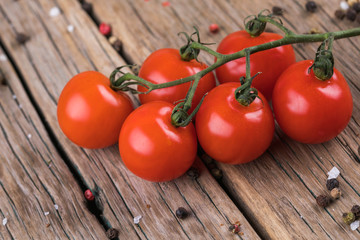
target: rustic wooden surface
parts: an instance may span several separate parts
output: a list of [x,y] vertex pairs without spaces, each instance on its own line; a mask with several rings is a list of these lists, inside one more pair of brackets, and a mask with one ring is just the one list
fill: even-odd
[[[12,57],[40,113],[44,119],[60,150],[69,164],[76,169],[83,184],[99,191],[99,196],[104,208],[103,213],[100,217],[105,228],[114,227],[120,230],[119,238],[137,239],[199,238],[212,239],[228,238],[241,239],[257,239],[258,236],[241,213],[209,173],[200,160],[196,164],[202,174],[196,181],[186,176],[171,182],[157,184],[144,181],[136,177],[126,170],[120,159],[117,147],[113,147],[101,150],[85,150],[75,146],[65,138],[58,126],[56,119],[56,101],[63,87],[72,76],[81,71],[92,69],[98,70],[108,75],[115,66],[123,65],[125,63],[112,48],[104,37],[99,34],[94,23],[80,7],[79,3],[73,0],[59,1],[5,1],[0,1],[1,11],[1,31],[7,33],[2,36],[1,41]],[[191,215],[186,221],[178,220],[175,216],[176,209],[181,206],[187,208]],[[30,40],[23,46],[19,46],[15,40],[15,32],[22,32],[30,36]],[[240,222],[243,235],[235,235],[228,231],[229,224]],[[62,13],[55,17],[50,17],[48,13],[53,6],[59,7]],[[143,216],[138,225],[133,224],[133,218],[139,215]],[[74,25],[74,32],[70,33],[66,30],[69,24]]]
[[[232,238],[255,239],[259,237],[269,239],[360,239],[359,231],[351,231],[341,220],[342,212],[349,211],[352,205],[360,202],[359,152],[360,87],[359,76],[360,72],[359,55],[360,37],[335,42],[336,67],[347,77],[354,99],[354,111],[350,124],[337,138],[324,144],[314,145],[300,144],[288,139],[278,128],[272,146],[264,155],[252,163],[236,166],[217,164],[223,172],[223,178],[219,183],[214,180],[200,160],[195,163],[202,173],[196,181],[185,176],[171,182],[158,184],[145,182],[128,172],[120,160],[117,147],[100,150],[86,150],[76,147],[63,136],[56,122],[56,102],[62,88],[71,77],[81,71],[95,69],[108,75],[114,67],[126,63],[112,48],[108,41],[99,34],[94,23],[75,0],[52,1],[44,0],[18,1],[0,0],[1,44],[6,49],[23,81],[47,130],[39,133],[45,142],[33,143],[42,148],[44,144],[55,145],[67,164],[77,172],[76,176],[84,186],[98,190],[104,210],[98,223],[86,210],[79,199],[81,189],[74,190],[76,208],[68,209],[66,213],[83,212],[77,221],[84,223],[84,229],[94,226],[89,233],[96,239],[103,239],[104,229],[114,227],[120,229],[120,238],[163,239],[173,238],[177,239],[192,238],[227,239]],[[226,34],[243,28],[243,19],[248,15],[257,13],[263,9],[278,5],[285,9],[283,22],[298,34],[308,32],[314,27],[321,31],[332,31],[359,26],[354,23],[336,20],[333,16],[340,0],[318,1],[320,7],[316,14],[310,14],[304,10],[305,1],[264,1],[258,0],[234,1],[190,1],[170,1],[170,6],[163,8],[161,0],[109,0],[105,1],[91,0],[95,14],[99,20],[111,23],[114,35],[123,41],[123,56],[128,62],[140,64],[155,49],[181,46],[184,40],[177,37],[177,32],[184,31],[191,32],[193,24],[199,28],[203,42],[219,42]],[[325,210],[315,205],[315,196],[326,191],[326,174],[334,165],[341,170],[340,183],[343,197]],[[0,226],[2,238],[9,239],[9,229],[20,234],[41,224],[45,217],[30,222],[28,216],[18,215],[23,225],[12,225],[11,218],[5,228]],[[295,48],[298,60],[313,58],[317,44],[297,44]],[[175,210],[182,205],[192,212],[190,219],[178,220],[174,215]],[[15,32],[24,32],[31,37],[23,47],[15,42]],[[228,231],[229,224],[240,220],[242,235],[234,235]],[[9,214],[11,206],[0,202],[0,219]],[[212,23],[220,24],[219,34],[210,34],[207,27]],[[61,15],[51,18],[48,13],[53,6],[61,8]],[[21,134],[18,123],[13,122],[4,129]],[[21,174],[12,168],[15,173],[0,174],[0,182],[11,182],[7,176]],[[59,178],[67,179],[70,172],[59,167]],[[52,150],[55,159],[60,166],[63,160],[56,151]],[[12,153],[1,151],[1,159],[11,159]],[[133,217],[143,215],[139,225],[134,225]],[[202,54],[202,60],[211,64],[212,57]],[[72,176],[62,191],[74,185]],[[73,225],[72,221],[64,218],[64,226]],[[9,70],[19,86],[19,76]],[[67,32],[67,25],[74,25],[74,32]],[[77,235],[71,229],[65,228],[71,237]],[[39,167],[39,176],[45,175],[47,168],[43,173]],[[51,202],[43,196],[45,202],[51,207]],[[41,123],[37,121],[36,128],[42,128]],[[50,178],[47,183],[55,189]],[[52,135],[52,144],[46,134]],[[19,152],[24,151],[18,142]],[[20,198],[15,192],[12,198]],[[42,239],[53,235],[42,235]],[[62,199],[71,199],[66,195]],[[26,206],[22,211],[29,211]]]
[[[1,155],[0,172],[0,239],[64,239],[68,238],[85,239],[102,239],[106,238],[104,230],[95,217],[86,208],[80,188],[62,158],[58,154],[28,97],[16,73],[8,61],[0,61],[0,68],[2,72],[3,81],[0,85],[0,137],[1,141],[0,148]],[[7,224],[3,225],[3,218],[7,218]],[[5,56],[3,51],[0,47],[0,55]]]

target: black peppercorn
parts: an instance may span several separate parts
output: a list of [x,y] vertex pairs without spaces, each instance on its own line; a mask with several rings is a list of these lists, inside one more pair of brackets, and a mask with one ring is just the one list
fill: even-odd
[[312,13],[316,11],[317,9],[317,4],[313,1],[308,1],[305,6],[307,11],[312,12]]
[[185,219],[188,215],[188,213],[186,209],[182,207],[179,207],[176,211],[176,216],[180,219]]
[[339,182],[334,178],[330,179],[328,179],[326,183],[326,186],[329,191],[330,191],[334,188],[338,188],[339,186]]
[[346,15],[345,11],[341,10],[343,9],[339,9],[335,11],[335,14],[336,18],[341,19],[341,20],[344,19],[345,15]]
[[186,175],[195,180],[196,179],[199,177],[199,170],[196,168],[192,167],[187,171]]
[[[356,22],[359,23],[360,23],[360,14],[358,14],[356,18]],[[360,146],[358,149],[358,155],[360,155]]]
[[215,179],[220,180],[223,176],[222,170],[221,170],[217,168],[214,168],[210,170],[210,171],[212,175]]
[[322,207],[327,207],[331,202],[331,198],[328,196],[324,195],[320,195],[316,197],[316,201],[319,206]]
[[119,231],[117,229],[113,228],[109,228],[106,232],[107,239],[108,238],[111,240],[117,238],[119,235]]
[[7,85],[7,80],[6,82],[5,76],[2,70],[0,68],[0,81],[1,85],[5,85],[3,86]]
[[357,13],[354,9],[350,8],[349,8],[346,13],[346,17],[348,20],[353,21],[356,19]]
[[356,2],[358,3],[354,3],[352,7],[358,14],[360,11],[360,2]]
[[23,33],[17,33],[16,36],[16,40],[19,44],[23,44],[29,40],[30,39],[29,36],[28,36]]
[[354,214],[356,218],[360,218],[360,206],[359,205],[355,205],[351,208],[351,212],[354,213]]
[[238,224],[233,224],[229,226],[229,231],[230,231],[235,234],[239,233],[240,231],[240,225]]
[[93,13],[93,11],[92,4],[84,1],[81,5],[82,9],[90,15],[94,14]]
[[272,12],[275,16],[276,15],[280,16],[283,15],[283,9],[281,7],[275,6],[272,8]]

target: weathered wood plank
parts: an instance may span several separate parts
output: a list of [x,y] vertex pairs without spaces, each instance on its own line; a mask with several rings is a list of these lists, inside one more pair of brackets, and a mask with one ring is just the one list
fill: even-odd
[[[1,0],[0,5],[1,9],[0,14],[1,25],[0,30],[5,33],[2,40],[16,62],[33,97],[68,158],[78,171],[84,182],[92,188],[97,187],[104,207],[103,216],[108,225],[120,229],[120,238],[165,239],[173,238],[238,239],[258,239],[257,235],[241,213],[226,195],[208,172],[201,161],[197,163],[202,172],[201,176],[197,180],[193,180],[185,176],[175,181],[158,184],[146,182],[138,178],[129,172],[122,163],[116,146],[100,150],[86,150],[77,147],[64,137],[59,128],[56,119],[56,101],[63,87],[72,76],[81,71],[92,69],[99,70],[108,76],[115,66],[124,65],[123,61],[112,48],[105,38],[98,33],[95,25],[81,8],[76,0],[54,1],[41,0],[23,1]],[[192,214],[187,220],[178,220],[175,216],[175,210],[181,206],[187,208]],[[15,43],[15,32],[24,32],[32,38],[22,47]],[[228,229],[229,224],[237,222],[242,223],[241,229],[243,236],[232,234]],[[61,9],[61,15],[52,18],[47,14],[54,5]],[[133,216],[144,216],[138,225],[133,224]],[[74,26],[74,32],[67,32],[66,28],[70,24]],[[23,9],[19,13],[16,9]]]
[[[18,77],[1,47],[0,54],[3,59],[0,63],[1,76],[3,80],[0,86],[0,157],[1,161],[0,168],[0,239],[64,239],[68,238],[89,239],[102,239],[106,238],[104,229],[95,217],[87,210],[81,190],[67,167],[51,142],[35,110],[25,92]],[[2,225],[4,218],[8,219],[6,225]]]
[[[350,230],[341,220],[342,212],[349,211],[352,205],[359,202],[359,149],[360,89],[358,78],[360,73],[359,58],[360,37],[338,41],[334,47],[336,66],[347,78],[354,97],[354,110],[352,119],[345,131],[335,139],[327,143],[316,145],[306,145],[297,143],[289,139],[278,129],[272,145],[268,152],[254,162],[242,166],[219,165],[225,175],[222,182],[243,209],[265,238],[284,239],[294,238],[315,239],[322,238],[339,239],[359,239],[359,232]],[[159,48],[181,46],[182,42],[176,35],[180,31],[192,31],[193,24],[199,27],[203,42],[219,42],[226,34],[243,28],[243,20],[246,16],[257,13],[264,9],[270,9],[276,5],[284,8],[285,12],[283,18],[284,24],[297,33],[307,33],[312,27],[323,31],[334,31],[359,26],[346,20],[342,21],[334,19],[334,11],[339,7],[339,1],[317,1],[319,8],[315,15],[305,11],[305,1],[263,1],[259,0],[245,1],[170,1],[171,5],[163,8],[161,1],[127,1],[113,0],[105,1],[91,0],[96,14],[101,20],[112,24],[114,34],[123,40],[124,54],[133,62],[139,64],[153,51]],[[326,174],[334,165],[341,170],[340,182],[344,197],[325,210],[318,208],[315,203],[315,196],[326,191]],[[295,48],[298,60],[314,58],[318,44],[297,44]],[[218,34],[210,34],[207,27],[212,23],[217,23],[221,30]],[[203,62],[212,63],[212,57],[203,55]]]

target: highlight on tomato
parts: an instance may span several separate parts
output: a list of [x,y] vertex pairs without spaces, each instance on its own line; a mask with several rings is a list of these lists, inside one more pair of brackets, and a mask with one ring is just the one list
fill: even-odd
[[153,101],[142,105],[132,112],[125,121],[121,130],[119,138],[119,149],[121,158],[128,169],[133,173],[139,177],[149,181],[158,182],[169,181],[181,176],[190,168],[196,158],[197,148],[197,141],[195,129],[192,123],[184,127],[175,127],[172,123],[171,117],[174,105],[164,101]]
[[231,164],[239,164],[249,162],[257,158],[265,152],[272,142],[274,131],[274,121],[272,112],[264,96],[259,91],[258,96],[247,106],[239,103],[239,99],[235,98],[235,90],[242,85],[239,83],[232,82],[222,84],[211,90],[204,100],[196,116],[196,130],[199,142],[205,152],[211,157],[220,162]]
[[[258,89],[266,98],[269,102],[271,99],[274,86],[276,81],[282,72],[296,61],[294,51],[292,45],[286,45],[270,49],[252,54],[250,59],[251,73],[252,76],[261,71],[261,74],[256,78],[255,78],[252,84],[254,88]],[[264,32],[259,35],[260,36],[252,37],[247,31],[243,30],[228,34],[220,43],[216,51],[223,54],[231,54],[242,50],[246,48],[274,41],[283,38],[280,34]],[[231,82],[238,82],[240,77],[246,74],[246,58],[241,58],[229,62],[215,69],[216,75],[220,83]]]
[[344,77],[338,70],[334,68],[331,78],[327,80],[321,80],[315,76],[313,69],[309,70],[315,61],[309,60],[304,60],[290,66],[278,79],[274,89],[272,104],[276,120],[284,133],[294,140],[304,143],[309,143],[313,144],[325,142],[337,136],[347,125],[352,115],[353,103],[350,89]]
[[[152,53],[147,58],[142,65],[139,72],[139,77],[140,77],[152,83],[157,84],[166,83],[193,75],[207,68],[208,66],[193,59],[188,61],[187,60],[183,60],[178,49],[164,48],[165,49],[160,49]],[[180,100],[185,98],[190,87],[190,81],[176,86],[153,90],[149,93],[139,95],[140,102],[143,104],[151,101],[160,100],[174,104]],[[207,74],[200,80],[193,99],[191,111],[197,106],[204,94],[214,88],[216,84],[214,74],[211,72]],[[140,85],[137,90],[144,93],[148,90],[144,87]]]
[[110,88],[110,81],[107,77],[100,73],[95,71],[87,71],[78,74],[71,79],[65,86],[60,95],[57,107],[57,116],[59,125],[65,135],[74,143],[79,146],[86,148],[103,148],[115,144],[118,140],[120,130],[125,119],[133,110],[133,106],[129,97],[124,92],[116,92]]

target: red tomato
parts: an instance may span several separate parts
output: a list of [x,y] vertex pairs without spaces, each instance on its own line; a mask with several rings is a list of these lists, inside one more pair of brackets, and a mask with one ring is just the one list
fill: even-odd
[[174,105],[163,101],[153,101],[142,105],[129,115],[124,124],[119,137],[119,148],[121,157],[124,163],[131,172],[140,177],[147,180],[156,182],[169,181],[178,177],[185,173],[191,166],[195,159],[197,151],[197,142],[195,129],[192,123],[185,127],[174,127],[171,122],[171,115]]
[[[295,63],[295,54],[292,45],[286,45],[253,54],[250,57],[251,75],[253,76],[260,71],[262,73],[254,79],[252,85],[262,93],[263,93],[269,102],[271,99],[273,88],[277,79],[284,70],[292,64]],[[246,48],[281,39],[283,36],[273,33],[263,33],[257,37],[252,37],[244,30],[242,31],[238,31],[230,34],[222,40],[218,47],[217,52],[224,54],[231,54],[237,52]],[[246,75],[246,62],[245,57],[227,63],[215,70],[218,79],[220,83],[229,82],[239,82],[239,78]]]
[[297,141],[305,143],[321,143],[330,140],[339,134],[347,125],[351,117],[353,105],[351,93],[349,87],[341,73],[334,68],[334,73],[331,79],[323,81],[316,78],[312,70],[308,74],[308,69],[314,62],[310,60],[306,60],[297,63],[288,68],[280,77],[275,86],[273,94],[273,108],[276,119],[280,127],[288,136]]
[[[139,72],[139,77],[156,84],[164,83],[187,77],[193,75],[208,67],[205,64],[197,62],[196,60],[186,61],[181,60],[179,50],[166,48],[168,49],[161,49],[154,52],[145,60]],[[184,99],[190,87],[190,82],[187,83],[167,88],[154,90],[147,94],[140,94],[139,96],[141,104],[156,100],[161,100],[169,102],[173,104],[178,101]],[[197,106],[204,94],[214,88],[216,84],[213,73],[209,73],[200,80],[194,96],[191,111]],[[146,92],[145,88],[139,85],[138,90],[142,92]]]
[[71,141],[80,146],[86,148],[103,148],[114,144],[117,142],[122,124],[133,109],[131,101],[128,96],[121,92],[116,92],[111,89],[109,79],[101,73],[93,71],[87,71],[74,76],[65,86],[58,100],[57,113],[58,120],[60,127],[64,133]]
[[259,96],[263,101],[257,98],[248,106],[243,106],[236,100],[234,95],[235,89],[242,85],[239,83],[226,83],[218,86],[211,91],[205,98],[197,114],[195,124],[199,143],[207,154],[218,161],[231,164],[236,164],[245,163],[254,160],[264,153],[269,146],[272,140],[274,132],[274,119],[270,108],[264,96],[259,92]]

